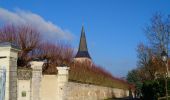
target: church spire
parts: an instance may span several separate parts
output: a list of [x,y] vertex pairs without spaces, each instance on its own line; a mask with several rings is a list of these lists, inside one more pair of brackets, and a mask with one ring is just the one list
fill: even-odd
[[82,26],[81,35],[80,39],[79,48],[77,54],[75,58],[87,58],[91,59],[90,54],[89,56],[87,45],[85,33],[84,26]]

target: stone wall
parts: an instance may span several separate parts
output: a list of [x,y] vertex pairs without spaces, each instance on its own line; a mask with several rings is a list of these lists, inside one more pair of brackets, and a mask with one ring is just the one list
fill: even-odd
[[[40,90],[40,91],[36,93],[41,98],[32,98],[32,100],[69,100],[103,100],[109,98],[115,97],[119,98],[121,97],[125,97],[129,95],[129,91],[127,90],[120,89],[116,88],[112,88],[100,86],[94,85],[85,84],[72,82],[67,82],[64,87],[58,88],[59,84],[58,83],[58,79],[57,75],[43,75],[39,86],[33,88],[36,88]],[[31,86],[31,80],[24,76],[25,77],[20,77],[19,75],[21,74],[18,74],[18,100],[31,100],[31,87],[34,83]],[[58,99],[59,95],[57,91],[62,88],[63,92],[63,99]],[[25,92],[26,95],[22,94]],[[26,73],[25,75],[27,75]]]
[[31,86],[30,88],[31,84],[31,80],[18,80],[18,89],[17,96],[18,96],[17,100],[31,100]]
[[129,91],[127,90],[120,89],[114,88],[105,87],[93,85],[85,84],[71,82],[67,82],[69,83],[67,84],[65,90],[65,94],[66,100],[103,100],[109,98],[116,97],[118,98],[123,97],[127,97],[129,95]]
[[[63,100],[103,100],[107,98],[118,97],[116,98],[124,97],[128,96],[130,91],[121,89],[105,87],[93,85],[78,83],[72,82],[68,82],[65,87],[64,89],[63,87],[64,93],[64,99],[60,99]],[[58,87],[57,80],[57,75],[43,75],[41,83],[40,94],[40,100],[59,100],[57,99],[58,97],[57,91]]]
[[43,75],[42,78],[40,92],[40,98],[41,96],[40,100],[58,100],[57,97],[57,76],[55,75]]
[[31,100],[31,83],[32,73],[32,69],[28,68],[30,69],[26,68],[18,68],[17,73],[18,73],[17,76],[18,80],[17,81],[17,100]]
[[129,95],[129,91],[127,90],[126,90],[115,88],[106,87],[94,85],[86,84],[72,82],[68,82],[68,72],[69,68],[65,66],[63,67],[57,67],[58,73],[57,75],[43,75],[41,83],[40,92],[40,100],[102,100],[115,97],[117,98],[126,97]]

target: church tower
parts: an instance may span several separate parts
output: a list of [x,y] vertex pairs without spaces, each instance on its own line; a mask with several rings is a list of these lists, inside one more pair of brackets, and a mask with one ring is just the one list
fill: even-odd
[[88,51],[86,39],[84,27],[83,25],[82,27],[80,39],[79,48],[77,53],[75,57],[75,60],[78,61],[82,62],[86,61],[90,62],[89,61],[91,62],[91,58]]

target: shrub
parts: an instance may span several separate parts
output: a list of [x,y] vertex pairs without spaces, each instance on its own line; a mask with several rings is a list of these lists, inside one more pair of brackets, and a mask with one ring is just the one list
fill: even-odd
[[[159,80],[154,80],[146,81],[143,83],[142,90],[143,100],[157,100],[159,96],[160,97],[164,97],[165,95],[165,80],[163,79],[157,79]],[[169,89],[170,91],[170,86],[168,85],[168,91]],[[170,84],[170,80],[169,78],[168,83],[169,84]]]
[[90,66],[86,63],[79,63],[77,62],[71,65],[70,66],[70,71],[69,80],[71,81],[83,83],[90,84],[100,85],[102,86],[113,87],[125,89],[129,89],[129,84],[124,80],[114,77],[108,72],[104,70],[104,69],[99,66],[94,65]]

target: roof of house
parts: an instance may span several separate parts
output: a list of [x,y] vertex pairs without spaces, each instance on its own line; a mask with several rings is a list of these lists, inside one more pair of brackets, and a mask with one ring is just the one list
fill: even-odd
[[77,58],[87,58],[91,59],[91,58],[88,51],[86,39],[84,28],[84,26],[82,26],[81,35],[80,39],[79,48],[76,56],[74,57]]

